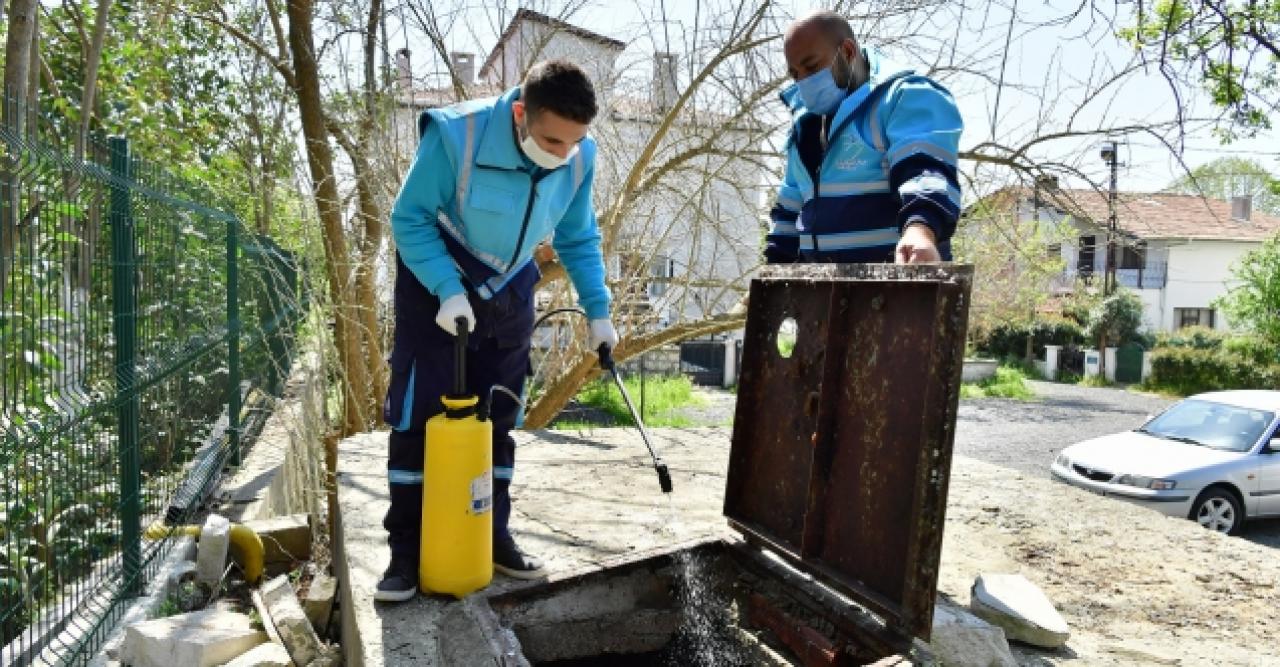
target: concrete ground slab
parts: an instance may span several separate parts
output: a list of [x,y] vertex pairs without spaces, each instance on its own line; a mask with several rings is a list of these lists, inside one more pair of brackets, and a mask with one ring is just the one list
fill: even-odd
[[[655,444],[672,472],[674,493],[662,494],[645,446],[634,428],[519,434],[513,493],[512,529],[522,548],[544,560],[552,579],[567,578],[684,543],[694,543],[729,534],[721,510],[728,453],[728,432],[722,429],[658,429],[653,433]],[[334,552],[341,586],[345,657],[348,665],[447,665],[446,654],[456,654],[459,648],[441,640],[436,628],[460,613],[457,601],[419,596],[410,602],[392,605],[373,602],[371,593],[390,559],[381,522],[388,505],[386,474],[386,432],[361,434],[339,444],[339,527]],[[540,584],[496,576],[493,584],[476,596],[497,595]],[[506,653],[501,645],[491,650]]]
[[[1051,652],[1019,644],[1010,647],[1019,663],[1055,665],[1132,665],[1137,655],[1182,656],[1183,664],[1274,664],[1270,619],[1280,602],[1280,564],[1274,549],[1207,531],[1189,520],[1170,518],[1055,482],[1042,473],[1027,474],[957,455],[952,464],[938,590],[964,606],[975,577],[982,572],[1020,572],[1044,591],[1073,630],[1068,646]],[[679,542],[729,533],[721,516],[730,436],[728,429],[656,430],[654,438],[673,474],[675,491],[670,499],[662,497],[646,452],[634,429],[599,429],[581,433],[544,432],[518,435],[513,527],[524,548],[546,559],[556,580],[623,560],[639,560],[651,549],[671,551]],[[387,506],[385,472],[386,433],[358,436],[342,443],[340,495],[343,528],[335,545],[343,591],[344,645],[350,664],[448,664],[441,651],[454,656],[468,647],[436,639],[436,628],[446,612],[449,627],[465,625],[457,604],[420,597],[404,606],[375,607],[369,596],[389,558],[380,522]],[[999,422],[962,421],[957,430],[985,428],[1008,440]],[[501,577],[485,594],[526,586]],[[1042,431],[1028,426],[1023,439],[1041,438]],[[498,631],[480,634],[502,640]],[[1237,564],[1224,574],[1223,562]]]

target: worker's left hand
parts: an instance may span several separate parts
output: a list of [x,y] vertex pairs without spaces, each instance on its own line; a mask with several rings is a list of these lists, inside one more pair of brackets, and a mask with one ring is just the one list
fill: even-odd
[[936,239],[931,228],[922,223],[910,223],[903,231],[897,246],[895,254],[895,264],[914,264],[941,261],[941,256],[937,248]]
[[601,344],[606,344],[610,350],[614,349],[617,345],[619,341],[619,336],[614,326],[610,320],[606,318],[592,320],[590,323],[590,338],[589,349],[593,351],[598,350]]

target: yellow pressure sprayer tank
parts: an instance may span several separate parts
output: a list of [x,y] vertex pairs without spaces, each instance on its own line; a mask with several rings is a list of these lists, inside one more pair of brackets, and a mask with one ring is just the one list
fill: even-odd
[[454,393],[441,398],[446,411],[429,419],[426,426],[419,576],[419,587],[424,593],[451,595],[459,599],[488,585],[493,577],[492,547],[492,423],[478,414],[479,397],[466,394],[465,356],[467,344],[467,322],[459,317],[456,328]]

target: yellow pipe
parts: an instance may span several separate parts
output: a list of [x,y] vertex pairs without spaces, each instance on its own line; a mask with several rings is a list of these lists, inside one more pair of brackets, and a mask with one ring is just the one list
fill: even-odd
[[[261,538],[250,528],[241,524],[230,524],[229,537],[234,554],[243,565],[246,582],[255,585],[261,579],[264,567],[264,548]],[[199,538],[203,527],[195,525],[169,526],[157,521],[147,528],[143,536],[150,540],[160,540],[172,534],[185,535]]]

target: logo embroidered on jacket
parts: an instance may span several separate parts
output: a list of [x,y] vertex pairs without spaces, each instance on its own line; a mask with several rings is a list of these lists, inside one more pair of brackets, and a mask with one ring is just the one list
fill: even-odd
[[856,155],[839,160],[835,162],[835,167],[840,170],[856,170],[870,164],[871,160],[860,158]]

